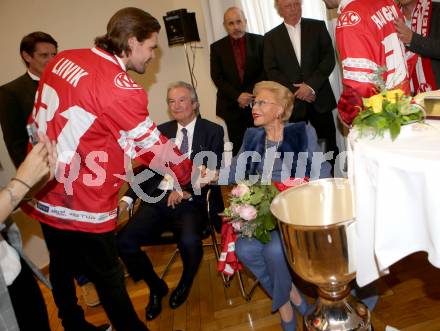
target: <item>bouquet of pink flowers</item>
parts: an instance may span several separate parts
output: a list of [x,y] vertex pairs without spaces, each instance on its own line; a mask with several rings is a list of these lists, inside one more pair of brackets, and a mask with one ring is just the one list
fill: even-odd
[[254,237],[263,243],[269,242],[271,238],[270,233],[276,226],[276,221],[270,210],[270,205],[273,199],[279,192],[274,185],[264,185],[258,184],[250,185],[244,181],[233,188],[230,195],[230,206],[224,210],[224,215],[231,223],[236,233],[243,237]]

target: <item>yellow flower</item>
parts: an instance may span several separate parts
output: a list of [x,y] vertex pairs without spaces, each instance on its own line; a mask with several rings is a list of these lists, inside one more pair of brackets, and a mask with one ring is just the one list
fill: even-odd
[[393,104],[397,102],[404,94],[404,92],[400,89],[394,89],[396,90],[391,90],[386,92],[386,98],[389,102]]
[[368,108],[372,108],[372,109],[374,113],[380,113],[382,110],[382,103],[384,98],[382,94],[379,93],[379,94],[374,95],[367,99],[364,99],[364,106]]

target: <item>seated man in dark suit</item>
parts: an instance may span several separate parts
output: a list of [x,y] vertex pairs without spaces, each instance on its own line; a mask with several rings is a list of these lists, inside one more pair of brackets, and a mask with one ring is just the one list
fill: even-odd
[[[206,197],[207,187],[203,188],[200,195],[193,194],[189,188],[179,192],[175,189],[172,178],[156,175],[140,184],[142,191],[149,196],[141,205],[134,216],[118,235],[118,247],[120,255],[126,266],[131,276],[135,281],[144,280],[150,289],[150,300],[146,310],[146,320],[153,320],[161,311],[161,301],[168,291],[167,284],[154,272],[152,264],[147,255],[141,250],[141,246],[154,242],[165,230],[171,230],[177,238],[177,243],[183,262],[183,272],[178,285],[171,295],[169,301],[170,307],[174,309],[178,307],[186,300],[203,255],[202,244],[202,231],[205,226],[207,219]],[[173,120],[158,126],[162,134],[169,138],[176,138],[175,142],[183,154],[189,155],[195,166],[203,164],[199,161],[200,152],[213,152],[217,158],[213,167],[219,168],[222,157],[224,141],[224,135],[222,127],[199,116],[197,96],[192,86],[183,82],[176,82],[169,86],[167,94],[168,108]],[[127,209],[137,197],[134,191],[131,187],[121,200],[119,207],[120,213]],[[223,208],[223,202],[218,200],[217,212],[221,212]]]

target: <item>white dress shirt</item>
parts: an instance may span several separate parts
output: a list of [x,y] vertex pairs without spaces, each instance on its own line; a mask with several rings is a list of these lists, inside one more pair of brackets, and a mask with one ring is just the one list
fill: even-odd
[[294,26],[290,25],[285,22],[284,23],[286,27],[292,44],[298,61],[299,65],[301,65],[301,18],[298,23]]
[[[285,22],[284,23],[286,27],[293,47],[299,64],[301,67],[301,18],[298,23],[294,26],[290,25]],[[314,95],[316,94],[314,89],[311,86],[307,85],[311,90]]]
[[[189,158],[192,152],[192,145],[194,133],[195,125],[197,117],[195,117],[190,123],[185,126],[187,130],[188,142],[188,151],[186,155]],[[174,186],[174,180],[170,175],[166,174],[163,179],[159,184],[158,188],[165,191],[173,190]],[[181,130],[185,127],[178,123],[176,137],[174,143],[180,148],[182,142],[183,134]],[[129,208],[132,208],[133,200],[132,198],[127,196],[123,196],[120,201],[124,201],[129,204]]]
[[[186,155],[185,156],[189,158],[191,154],[192,150],[192,145],[195,125],[197,117],[195,117],[190,123],[185,126],[186,130],[187,130],[188,142],[188,151]],[[174,181],[172,177],[170,175],[166,174],[163,179],[160,183],[158,187],[160,189],[164,191],[166,191],[173,190],[174,186]],[[178,122],[176,137],[174,142],[180,149],[183,137],[182,128],[185,128],[179,123]]]
[[40,77],[39,77],[28,70],[27,71],[28,75],[30,76],[32,80],[39,81],[40,79]]

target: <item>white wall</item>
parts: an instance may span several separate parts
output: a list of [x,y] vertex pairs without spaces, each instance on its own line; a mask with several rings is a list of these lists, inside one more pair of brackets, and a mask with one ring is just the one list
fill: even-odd
[[[133,75],[136,81],[144,86],[148,92],[150,102],[149,109],[152,118],[158,123],[168,120],[165,101],[167,85],[172,81],[181,80],[190,82],[189,74],[183,46],[168,47],[166,35],[162,17],[168,11],[182,8],[186,8],[191,12],[195,12],[201,41],[197,45],[203,47],[196,50],[196,57],[195,74],[198,81],[198,92],[201,105],[202,116],[211,120],[216,120],[215,113],[215,88],[210,78],[209,69],[209,46],[206,35],[202,6],[201,0],[188,0],[184,1],[172,0],[42,0],[35,1],[22,0],[0,0],[0,25],[2,48],[0,55],[0,62],[2,66],[0,73],[0,86],[24,73],[25,68],[21,61],[19,54],[19,44],[22,37],[30,32],[40,30],[50,34],[59,42],[59,50],[75,48],[87,48],[92,46],[95,37],[104,34],[107,22],[114,12],[121,8],[131,6],[138,7],[149,12],[159,20],[162,26],[159,38],[160,49],[157,53],[157,58],[149,67],[145,75]],[[2,139],[0,139],[0,161],[5,169],[0,171],[0,185],[5,185],[14,172]],[[32,249],[31,255],[38,255],[37,261],[40,266],[45,264],[41,261],[41,252],[37,249]]]

